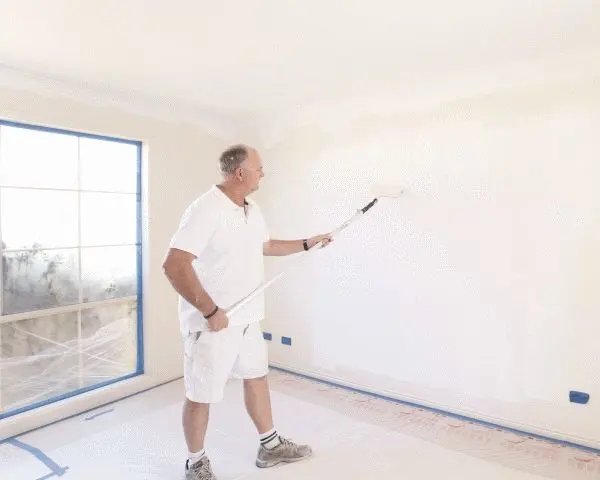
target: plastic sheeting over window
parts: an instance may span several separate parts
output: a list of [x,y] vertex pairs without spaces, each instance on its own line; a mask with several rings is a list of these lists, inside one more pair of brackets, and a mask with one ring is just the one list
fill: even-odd
[[122,303],[106,304],[81,310],[27,319],[18,319],[0,324],[0,339],[2,347],[0,365],[0,402],[2,416],[13,411],[62,396],[68,396],[80,390],[135,373],[137,358],[137,300]]

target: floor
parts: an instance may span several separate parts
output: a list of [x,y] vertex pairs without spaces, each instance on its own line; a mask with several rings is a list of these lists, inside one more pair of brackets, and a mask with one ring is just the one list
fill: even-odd
[[[281,433],[295,440],[310,443],[315,450],[315,457],[303,462],[262,471],[254,466],[257,444],[256,434],[243,406],[241,385],[236,380],[229,384],[225,402],[212,409],[207,446],[218,480],[248,479],[283,479],[296,480],[313,478],[368,479],[391,479],[529,480],[549,478],[564,480],[600,479],[600,456],[582,451],[459,420],[432,412],[367,396],[274,370],[270,376],[277,427]],[[182,479],[186,449],[180,428],[182,381],[178,380],[144,393],[30,433],[0,445],[0,480],[82,479],[123,480]]]

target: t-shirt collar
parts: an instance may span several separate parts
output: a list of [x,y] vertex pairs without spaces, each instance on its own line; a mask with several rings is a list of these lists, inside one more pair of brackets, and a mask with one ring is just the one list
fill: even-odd
[[217,195],[222,199],[224,203],[232,208],[232,210],[237,210],[241,208],[248,207],[250,206],[248,200],[244,198],[244,206],[240,206],[238,205],[234,202],[215,184],[213,184],[212,189],[217,192]]

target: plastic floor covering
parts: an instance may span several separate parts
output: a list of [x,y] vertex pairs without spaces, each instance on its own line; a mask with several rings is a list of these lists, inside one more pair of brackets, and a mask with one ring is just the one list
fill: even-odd
[[[306,461],[262,470],[254,466],[258,443],[256,432],[244,408],[241,382],[233,381],[228,385],[225,401],[212,409],[206,447],[219,480],[248,479],[391,479],[530,480],[547,478],[563,480],[600,479],[600,456],[583,450],[505,431],[331,386],[275,370],[271,374],[272,399],[277,429],[284,435],[312,445],[316,454]],[[68,480],[119,480],[184,479],[183,468],[187,451],[181,430],[182,381],[178,380],[144,393],[20,436],[0,444],[0,480],[37,480],[57,478]]]

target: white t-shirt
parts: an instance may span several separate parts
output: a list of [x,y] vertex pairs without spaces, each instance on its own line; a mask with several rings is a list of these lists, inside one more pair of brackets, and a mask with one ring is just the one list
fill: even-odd
[[[269,234],[265,221],[257,204],[248,199],[245,207],[238,206],[215,185],[198,198],[187,208],[182,217],[177,231],[170,242],[170,247],[190,252],[197,257],[193,264],[194,269],[203,287],[220,308],[226,309],[250,293],[264,281],[263,243],[269,240]],[[181,332],[184,336],[190,332],[208,330],[208,322],[197,309],[180,296],[179,301],[179,312]],[[229,318],[230,325],[247,324],[263,320],[265,311],[264,293],[258,295]]]

